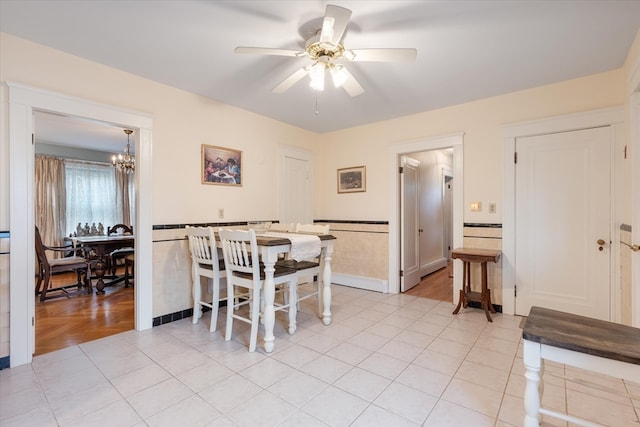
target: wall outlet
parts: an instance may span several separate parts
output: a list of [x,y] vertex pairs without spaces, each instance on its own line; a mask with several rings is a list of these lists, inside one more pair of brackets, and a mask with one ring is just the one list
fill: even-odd
[[219,219],[223,219],[224,217],[224,210],[225,209],[222,208],[218,209],[218,217]]
[[489,213],[496,213],[496,203],[489,203],[488,207],[489,211]]

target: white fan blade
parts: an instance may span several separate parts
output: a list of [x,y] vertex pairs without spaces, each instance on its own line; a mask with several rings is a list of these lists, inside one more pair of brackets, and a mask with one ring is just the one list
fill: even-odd
[[343,36],[351,15],[351,10],[335,5],[326,5],[325,17],[321,34],[325,32],[325,27],[327,24],[328,18],[333,18],[333,25],[331,37],[329,41],[334,46],[339,43]]
[[308,69],[305,67],[299,69],[287,78],[271,91],[274,93],[283,93],[308,74]]
[[333,17],[325,16],[323,22],[320,38],[320,43],[331,43],[333,35],[333,28],[335,20]]
[[286,56],[297,57],[306,55],[304,51],[299,51],[284,49],[271,48],[251,47],[247,47],[242,46],[234,48],[234,52],[238,54],[256,54],[269,55]]
[[415,61],[417,56],[417,50],[413,48],[374,48],[370,49],[356,49],[345,51],[344,58],[353,61],[392,62],[404,62]]
[[361,86],[357,81],[346,68],[343,68],[342,71],[347,77],[342,86],[349,95],[353,97],[363,94],[364,90]]

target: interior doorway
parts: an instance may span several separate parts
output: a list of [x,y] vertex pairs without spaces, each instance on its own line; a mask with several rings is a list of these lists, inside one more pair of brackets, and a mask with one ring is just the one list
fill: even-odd
[[[398,171],[400,166],[400,159],[401,155],[435,150],[452,149],[452,166],[451,170],[457,182],[463,182],[463,133],[395,144],[389,147],[389,176],[394,178],[390,187],[389,226],[389,293],[400,293],[401,251],[401,231],[402,226],[400,196],[400,179]],[[463,238],[463,193],[462,184],[452,189],[452,246],[462,246]],[[454,275],[453,298],[455,303],[456,295],[461,286],[461,265],[454,265]]]
[[10,271],[10,368],[31,362],[35,344],[33,287],[23,285],[32,282],[35,269],[34,232],[33,174],[34,152],[32,141],[34,110],[40,110],[65,115],[70,115],[119,125],[137,130],[136,147],[136,204],[135,223],[139,226],[136,232],[135,307],[135,327],[137,331],[152,328],[152,156],[151,158],[153,120],[148,115],[126,109],[23,85],[7,82],[9,105],[9,162],[10,166],[9,177],[12,184],[10,190],[11,246]]
[[[54,158],[42,161],[55,162],[63,158],[65,163],[57,162],[65,171],[64,178],[74,183],[65,187],[61,194],[66,196],[66,203],[57,203],[47,197],[41,198],[51,203],[43,207],[34,199],[36,223],[41,232],[50,231],[45,245],[64,246],[64,238],[73,234],[77,221],[89,219],[88,224],[99,224],[105,235],[109,227],[120,223],[133,226],[133,230],[137,230],[134,217],[135,207],[135,183],[131,181],[125,190],[118,192],[110,156],[122,152],[125,132],[123,128],[112,123],[89,121],[73,116],[62,116],[42,111],[34,111],[34,155]],[[43,301],[36,294],[35,307],[35,356],[133,329],[135,300],[133,288],[126,287],[123,278],[124,266],[119,266],[116,273],[120,276],[118,283],[105,287],[105,295],[74,295],[68,298],[59,291],[53,293],[54,298]],[[62,273],[52,277],[50,289],[76,282],[75,275]],[[44,211],[50,211],[49,215],[56,211],[51,205],[62,206],[61,219],[55,214],[45,219]],[[41,187],[37,173],[33,175],[36,188]],[[126,180],[135,180],[134,171]],[[128,200],[120,202],[113,202],[120,197]],[[51,230],[58,227],[62,228],[57,233]],[[68,217],[78,217],[76,221],[71,221]],[[54,185],[50,180],[46,185]],[[98,173],[97,182],[93,179]],[[34,173],[39,169],[35,165]],[[39,193],[35,191],[36,200]],[[77,204],[74,200],[83,201]],[[54,188],[53,193],[59,194]]]

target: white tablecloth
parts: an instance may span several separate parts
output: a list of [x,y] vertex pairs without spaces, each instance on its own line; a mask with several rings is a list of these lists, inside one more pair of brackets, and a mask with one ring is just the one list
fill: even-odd
[[266,236],[290,239],[291,243],[290,259],[291,258],[297,261],[307,260],[311,260],[318,257],[321,251],[321,245],[320,238],[315,235],[289,233],[267,232],[263,234]]

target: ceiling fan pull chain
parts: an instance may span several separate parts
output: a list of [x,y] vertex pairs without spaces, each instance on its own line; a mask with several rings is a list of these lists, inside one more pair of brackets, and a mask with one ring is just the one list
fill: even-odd
[[316,116],[319,115],[318,104],[318,96],[316,91],[315,100],[315,114]]

